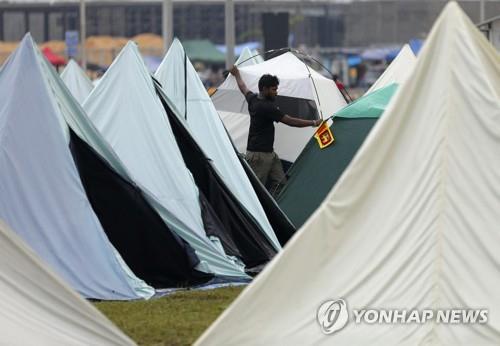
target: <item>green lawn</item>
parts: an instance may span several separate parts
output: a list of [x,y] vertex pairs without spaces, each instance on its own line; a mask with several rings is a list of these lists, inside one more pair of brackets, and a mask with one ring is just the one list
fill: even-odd
[[147,301],[121,302],[98,302],[93,304],[130,337],[140,345],[185,345],[192,344],[201,334],[230,304],[238,295],[244,287],[229,287],[205,291],[183,291],[158,299],[154,299]]

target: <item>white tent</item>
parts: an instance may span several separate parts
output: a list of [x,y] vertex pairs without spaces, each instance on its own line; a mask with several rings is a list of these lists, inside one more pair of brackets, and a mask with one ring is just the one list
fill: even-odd
[[[198,341],[197,345],[425,345],[495,345],[500,343],[500,274],[500,265],[498,211],[500,207],[500,159],[500,56],[455,2],[449,2],[437,20],[419,56],[414,72],[396,93],[394,100],[376,125],[324,203],[275,259],[205,333]],[[489,309],[488,323],[438,323],[434,318],[424,323],[356,323],[352,311],[363,308],[374,309]],[[335,327],[347,322],[344,328],[328,335],[323,332],[316,316],[323,317],[322,303],[342,297],[346,305],[340,302],[334,306],[343,316],[332,310],[323,326],[328,327],[329,322]],[[337,316],[343,318],[335,325]]]
[[367,94],[378,89],[385,87],[393,83],[401,84],[405,82],[410,75],[416,63],[416,57],[408,44],[405,44],[400,51],[394,60],[390,64],[384,72],[370,88],[366,93]]
[[85,101],[83,105],[93,123],[111,146],[125,165],[133,180],[147,193],[149,200],[169,227],[194,248],[201,261],[198,270],[225,276],[246,278],[243,268],[233,259],[228,257],[221,248],[207,237],[202,220],[198,191],[191,174],[184,162],[178,147],[164,109],[155,91],[152,78],[143,62],[137,47],[133,42],[129,42],[121,52]]
[[186,120],[192,134],[219,171],[227,185],[243,206],[251,213],[274,246],[278,251],[281,247],[250,182],[240,163],[230,139],[209,96],[190,61],[187,57],[179,40],[175,39],[154,76],[160,81],[164,90],[181,115],[185,115]]
[[108,320],[94,307],[83,299],[59,279],[36,255],[33,251],[0,220],[0,344],[9,345],[131,345],[135,344]]
[[[253,92],[258,93],[258,81],[263,74],[272,74],[278,76],[280,83],[278,91],[279,95],[301,101],[300,106],[294,106],[301,111],[312,106],[317,112],[316,116],[327,118],[346,104],[340,92],[333,81],[322,76],[290,52],[288,52],[259,64],[247,66],[240,69],[241,75],[247,86]],[[239,90],[234,76],[230,74],[212,97],[213,102],[221,117],[239,152],[245,153],[246,149],[250,119],[248,112],[248,106],[244,97]],[[280,158],[291,162],[295,160],[314,133],[315,128],[293,128],[278,122],[276,129],[274,149]],[[300,114],[289,114],[293,116],[300,116]]]
[[[68,140],[72,156],[88,197],[101,222],[106,233],[135,274],[155,287],[159,288],[185,286],[200,283],[209,279],[209,275],[205,275],[195,270],[200,258],[193,255],[193,249],[180,238],[162,220],[160,214],[165,213],[156,199],[134,180],[124,164],[92,123],[80,105],[72,95],[54,69],[45,62],[45,71],[63,117],[61,123]],[[133,213],[127,212],[134,209]]]
[[9,58],[0,71],[0,97],[2,101],[0,112],[0,215],[47,264],[83,296],[92,298],[122,300],[151,296],[155,291],[133,275],[110,243],[88,200],[69,149],[68,132],[64,113],[72,112],[57,92],[58,77],[36,47],[31,37],[28,33],[17,49]]
[[72,94],[79,103],[83,103],[85,99],[90,93],[94,86],[83,70],[78,65],[73,59],[70,59],[64,70],[61,72],[61,77]]

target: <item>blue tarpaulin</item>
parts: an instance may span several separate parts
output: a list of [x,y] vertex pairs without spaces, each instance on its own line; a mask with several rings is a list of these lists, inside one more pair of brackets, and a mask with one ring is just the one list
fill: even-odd
[[422,46],[424,41],[421,39],[411,39],[409,42],[410,47],[416,56],[419,52]]
[[396,46],[392,45],[392,46],[369,48],[365,49],[361,54],[361,57],[365,60],[385,60],[387,55],[392,52],[392,51],[401,49],[401,46],[396,45]]
[[402,49],[398,48],[391,51],[386,55],[385,60],[389,62],[393,60],[394,60],[401,50]]
[[347,59],[347,63],[349,67],[357,66],[357,65],[361,64],[362,60],[360,56],[359,55],[355,55],[353,56],[349,56]]

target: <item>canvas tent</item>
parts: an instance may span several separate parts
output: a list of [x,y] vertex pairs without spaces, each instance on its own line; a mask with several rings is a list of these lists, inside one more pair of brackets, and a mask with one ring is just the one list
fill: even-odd
[[416,61],[416,57],[408,44],[405,44],[400,51],[394,60],[390,64],[381,76],[377,80],[369,89],[365,94],[365,95],[370,93],[376,90],[384,87],[389,85],[393,83],[401,84],[406,81],[406,80],[411,73],[415,65]]
[[[263,74],[269,74],[277,75],[280,81],[279,90],[279,95],[276,102],[284,113],[309,119],[327,118],[346,104],[340,92],[333,81],[324,77],[308,66],[291,52],[287,52],[279,56],[258,64],[240,68],[241,75],[247,86],[253,92],[258,93],[258,81]],[[246,149],[250,119],[246,100],[239,90],[234,76],[230,75],[211,97],[219,113],[239,152],[245,153]],[[276,124],[274,150],[282,159],[293,163],[315,130],[314,128],[295,128],[280,123]]]
[[187,57],[179,40],[175,39],[155,75],[169,99],[186,121],[193,136],[216,168],[227,186],[241,204],[255,219],[263,232],[277,250],[281,248],[280,244],[249,180],[238,158],[237,154],[213,104],[195,70]]
[[[54,70],[40,56],[35,48],[35,57],[40,58],[38,62],[46,81],[50,92],[59,112],[53,114],[59,121],[65,139],[68,144],[82,184],[92,208],[96,214],[108,238],[120,254],[118,261],[123,258],[132,271],[149,284],[159,288],[183,286],[197,284],[210,280],[211,276],[196,270],[199,260],[190,246],[169,229],[155,210],[147,200],[143,190],[133,181],[122,163],[93,126],[83,110]],[[147,286],[146,296],[153,294],[153,290]],[[27,63],[34,64],[28,59]],[[38,213],[44,213],[43,209]]]
[[61,74],[62,79],[77,101],[81,104],[89,94],[93,88],[93,84],[82,69],[78,65],[73,59],[70,59],[68,63],[64,69]]
[[[191,143],[177,144],[178,131],[168,116],[165,106],[156,93],[153,80],[143,62],[135,44],[129,42],[112,64],[100,82],[85,101],[84,106],[93,122],[124,163],[135,181],[142,186],[165,222],[185,241],[193,247],[201,262],[198,268],[202,271],[220,276],[242,279],[246,278],[241,261],[237,260],[244,257],[234,243],[236,234],[228,234],[220,222],[233,222],[234,210],[228,204],[227,220],[222,220],[214,211],[209,201],[199,190],[195,181],[197,177],[188,169],[185,156],[181,151],[181,147],[189,147]],[[200,156],[200,152],[192,151],[189,156],[190,162],[195,162]],[[205,176],[206,181],[214,184],[206,186],[217,187],[217,183]],[[246,219],[242,218],[237,221],[243,223]],[[227,196],[218,194],[222,200]],[[202,162],[201,166],[206,166],[206,162]]]
[[0,215],[47,264],[83,296],[92,298],[121,300],[152,296],[153,290],[133,274],[110,243],[87,197],[69,148],[68,127],[64,121],[67,112],[71,112],[64,100],[57,93],[57,74],[43,57],[28,33],[0,71],[0,94],[3,101],[0,111],[0,165],[1,169],[0,178]]
[[119,166],[118,173],[111,168],[108,162],[100,158],[93,148],[86,143],[71,130],[70,136],[71,140],[70,147],[86,192],[108,236],[132,270],[149,284],[156,288],[163,288],[189,286],[204,283],[211,279],[212,275],[204,273],[196,269],[200,261],[192,247],[173,232],[165,223],[159,214],[153,207],[154,201],[148,203],[148,197],[139,186],[131,180],[123,165],[115,155],[108,155],[107,159],[111,158],[114,164]]
[[0,322],[1,326],[0,343],[7,345],[131,345],[135,344],[108,320],[95,308],[72,290],[48,268],[32,250],[22,242],[20,238],[0,220]]
[[[360,345],[491,345],[500,343],[500,298],[498,269],[500,265],[498,214],[500,206],[500,186],[497,182],[500,171],[500,57],[455,2],[449,2],[435,23],[423,47],[412,75],[400,88],[383,116],[377,123],[353,160],[320,208],[265,270],[198,340],[197,345],[269,345],[273,344]],[[489,309],[487,323],[440,323],[433,318],[423,323],[355,323],[353,309],[434,309]],[[317,318],[328,323],[319,307],[335,298],[343,298],[346,304],[333,306],[342,312],[344,328],[325,335]]]
[[288,180],[277,199],[281,208],[289,217],[296,227],[301,227],[307,219],[320,205],[350,162],[368,134],[389,103],[397,88],[398,84],[392,84],[362,97],[335,113],[330,128],[335,139],[334,143],[321,150],[316,139],[312,138],[287,173]]
[[82,182],[90,202],[110,240],[133,271],[149,284],[157,288],[188,286],[204,283],[213,277],[196,269],[200,262],[192,247],[167,226],[154,206],[156,202],[141,186],[134,181],[122,162],[92,124],[82,109],[53,69],[47,69],[47,74],[51,77],[50,83],[57,97],[57,102],[63,110],[62,115],[70,130],[68,136],[72,155]]
[[164,222],[158,202],[147,190],[134,180],[121,160],[93,125],[83,110],[71,96],[60,79],[53,73],[54,88],[58,88],[59,96],[58,102],[67,109],[63,114],[71,128],[70,135],[70,147],[86,192],[109,238],[133,271],[148,283],[156,288],[179,287],[190,286],[206,282],[212,278],[212,274],[197,269],[203,265],[191,246]]

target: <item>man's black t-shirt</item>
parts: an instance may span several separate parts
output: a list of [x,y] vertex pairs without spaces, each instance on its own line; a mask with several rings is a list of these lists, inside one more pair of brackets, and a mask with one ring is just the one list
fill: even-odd
[[274,122],[278,122],[282,119],[284,115],[275,104],[273,101],[261,98],[256,94],[252,92],[248,92],[245,96],[248,104],[248,108],[250,116],[250,125],[247,146],[247,151],[264,152],[273,152],[274,135],[275,131],[274,126]]

